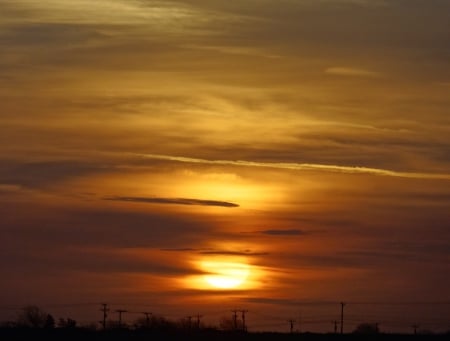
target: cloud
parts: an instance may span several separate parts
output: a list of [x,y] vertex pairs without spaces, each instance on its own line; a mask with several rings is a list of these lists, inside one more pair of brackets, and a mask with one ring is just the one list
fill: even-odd
[[365,69],[358,68],[344,67],[333,67],[329,68],[324,71],[326,74],[339,76],[352,77],[361,77],[376,78],[381,76],[382,74],[381,73]]
[[96,164],[91,162],[63,161],[31,162],[20,163],[7,160],[0,160],[0,182],[3,186],[7,185],[28,188],[41,188],[73,177],[99,173],[105,171],[105,169],[110,169],[114,168],[114,164]]
[[333,305],[337,305],[340,303],[337,301],[325,301],[321,300],[313,301],[302,300],[290,299],[278,298],[256,297],[249,297],[244,299],[248,302],[260,304],[272,304],[292,306],[300,306],[298,305],[307,306],[312,306]]
[[385,176],[416,179],[431,179],[450,180],[450,173],[438,173],[416,172],[402,172],[386,169],[355,166],[348,166],[321,164],[301,163],[293,163],[275,162],[271,163],[267,162],[261,162],[237,160],[211,160],[187,157],[151,154],[134,154],[145,158],[170,161],[199,164],[224,165],[280,169],[304,171],[313,170],[319,171],[336,172],[352,174],[367,174]]
[[190,19],[197,14],[185,6],[181,6],[173,2],[149,1],[151,2],[116,0],[98,0],[94,2],[86,0],[73,0],[69,2],[65,1],[52,0],[38,1],[39,2],[24,0],[6,0],[0,5],[9,16],[7,22],[15,22],[25,18],[31,21],[42,23],[56,23],[99,24],[136,25],[142,24],[168,26],[178,24],[183,21]]
[[[106,210],[76,210],[66,209],[55,210],[36,204],[32,209],[28,205],[15,202],[9,202],[5,200],[0,207],[0,214],[3,218],[0,228],[3,245],[15,245],[19,242],[34,249],[50,247],[54,245],[61,245],[67,247],[89,247],[94,246],[105,248],[175,248],[187,245],[195,245],[206,238],[213,238],[217,232],[213,221],[206,222],[186,214],[182,216],[169,215],[148,211],[144,214],[140,213],[112,211]],[[35,226],[40,226],[39,230]]]
[[409,191],[400,192],[396,192],[384,193],[377,194],[372,196],[375,197],[384,198],[388,196],[391,198],[396,198],[400,201],[408,200],[408,198],[411,202],[418,201],[428,202],[437,204],[441,203],[444,204],[448,204],[450,201],[450,193],[444,191],[444,192],[437,191],[433,193],[429,192]]
[[266,230],[258,231],[258,232],[263,234],[275,236],[289,236],[304,235],[307,233],[303,231],[298,229],[288,229],[282,230],[268,229],[270,230]]
[[322,1],[317,1],[317,3],[321,3],[333,5],[355,5],[365,7],[375,8],[376,7],[383,7],[388,6],[388,0],[335,0],[320,0]]
[[198,250],[199,249],[191,248],[164,248],[160,250],[162,251],[173,252],[194,252]]
[[119,201],[135,202],[142,203],[167,204],[184,205],[209,206],[226,207],[239,207],[239,205],[234,203],[224,201],[208,200],[197,199],[187,198],[168,198],[146,197],[131,197],[113,196],[103,198],[104,200]]
[[216,250],[204,250],[206,251],[201,251],[200,254],[211,255],[220,255],[239,256],[261,256],[269,254],[266,252],[253,252],[250,250],[236,251]]
[[18,185],[10,184],[4,184],[0,183],[0,194],[5,193],[9,194],[17,192],[20,192],[22,189],[22,187]]
[[259,304],[272,304],[286,306],[296,306],[299,304],[292,299],[275,298],[261,297],[249,297],[244,299],[247,302]]
[[279,55],[268,52],[261,48],[253,48],[238,46],[232,46],[200,45],[196,45],[190,44],[192,45],[185,45],[186,48],[203,50],[216,52],[222,54],[234,55],[253,56],[274,59],[283,58]]
[[[150,274],[155,275],[175,275],[179,276],[201,272],[185,266],[182,259],[172,259],[169,257],[165,258],[158,250],[150,248],[105,248],[97,246],[88,247],[80,246],[76,247],[63,244],[52,244],[44,247],[40,244],[38,253],[35,248],[19,249],[17,247],[3,246],[0,251],[0,257],[6,261],[0,262],[1,266],[10,275],[21,275],[25,271],[30,274],[41,274],[67,273],[72,271],[81,272],[90,272],[98,274],[103,273],[140,273],[146,275]],[[56,253],[59,257],[54,257]]]
[[214,255],[237,256],[261,256],[269,254],[266,252],[254,252],[250,250],[238,250],[234,251],[230,250],[206,249],[184,248],[164,248],[166,249],[161,249],[161,251],[174,252],[192,252],[204,255]]

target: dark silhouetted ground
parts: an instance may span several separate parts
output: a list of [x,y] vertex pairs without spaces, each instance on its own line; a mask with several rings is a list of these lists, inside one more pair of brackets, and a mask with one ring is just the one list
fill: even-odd
[[206,330],[194,332],[167,331],[159,332],[144,330],[114,330],[100,331],[86,330],[78,328],[74,329],[65,329],[61,328],[49,329],[15,328],[2,328],[0,331],[0,340],[9,341],[41,340],[84,341],[94,340],[105,341],[122,340],[126,341],[155,340],[207,340],[220,341],[230,340],[234,341],[241,340],[263,341],[268,340],[302,340],[309,341],[332,340],[423,340],[449,340],[449,334],[413,335],[391,334],[346,334],[342,335],[330,334],[321,334],[305,333],[299,334],[277,333],[253,333],[225,332],[214,330]]

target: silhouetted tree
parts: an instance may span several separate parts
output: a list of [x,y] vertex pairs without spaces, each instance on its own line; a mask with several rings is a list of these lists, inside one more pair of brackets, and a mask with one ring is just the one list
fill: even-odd
[[362,323],[360,324],[359,324],[353,332],[353,333],[360,334],[378,334],[379,332],[379,327],[377,323]]
[[58,327],[61,328],[74,328],[77,326],[77,322],[74,320],[70,318],[65,319],[63,318],[59,318],[58,323]]
[[107,328],[110,329],[128,329],[128,325],[126,323],[117,321],[115,320],[109,320],[111,321],[107,321]]
[[176,328],[176,324],[168,319],[164,317],[160,316],[152,316],[150,320],[151,322],[151,327],[152,329],[161,330],[175,330]]
[[133,325],[135,329],[151,329],[152,325],[152,321],[150,317],[148,319],[145,317],[140,317],[134,321]]
[[78,323],[76,321],[72,320],[73,321],[77,324],[76,325],[75,327],[86,330],[87,331],[97,331],[98,329],[98,324],[95,322],[88,322],[78,326]]
[[[52,318],[54,327],[54,321],[53,317],[37,306],[33,305],[28,305],[30,306],[25,306],[19,314],[17,320],[17,325],[21,327],[40,328],[46,327],[47,323],[51,323]],[[50,319],[48,319],[50,315],[51,319]]]
[[234,318],[226,317],[222,317],[219,322],[219,328],[224,331],[231,331],[242,330],[243,328],[243,324],[241,320],[239,319],[234,320]]
[[422,335],[432,335],[435,333],[432,330],[428,329],[419,329],[417,332],[417,334]]
[[45,321],[44,328],[51,329],[55,327],[55,320],[52,315],[49,314],[48,313]]
[[13,328],[17,327],[17,322],[13,321],[2,321],[0,324],[0,328]]
[[189,318],[185,317],[187,318],[182,318],[176,323],[177,329],[180,329],[184,331],[190,331],[196,329],[197,329],[197,325],[192,318]]

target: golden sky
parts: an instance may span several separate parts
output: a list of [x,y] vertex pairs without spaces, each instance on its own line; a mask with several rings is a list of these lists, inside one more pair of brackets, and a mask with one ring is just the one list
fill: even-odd
[[[115,308],[141,309],[139,305],[165,316],[180,318],[199,312],[213,323],[232,309],[249,309],[249,329],[289,329],[285,319],[303,317],[307,331],[331,331],[340,311],[339,302],[348,302],[349,331],[358,323],[375,318],[387,330],[410,330],[411,323],[421,323],[430,329],[449,328],[440,316],[449,314],[450,288],[450,51],[449,42],[450,2],[437,0],[242,0],[238,1],[200,0],[168,1],[138,0],[0,0],[0,261],[3,274],[0,284],[0,318],[9,319],[15,307],[35,303],[61,314],[57,309],[75,303],[88,304],[72,311],[73,318],[84,321],[99,319],[97,303],[108,302]],[[431,313],[427,303],[441,303]]]

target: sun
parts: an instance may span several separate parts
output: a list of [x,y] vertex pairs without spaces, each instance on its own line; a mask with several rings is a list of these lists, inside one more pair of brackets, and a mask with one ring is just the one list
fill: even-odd
[[235,289],[240,287],[244,285],[246,281],[249,274],[249,265],[242,263],[229,262],[217,261],[206,261],[201,263],[201,266],[204,271],[208,273],[203,276],[204,281],[211,287],[218,289]]
[[262,286],[261,278],[266,276],[266,270],[248,261],[247,257],[230,255],[203,255],[202,259],[192,259],[192,268],[196,273],[180,278],[181,286],[193,289],[209,291],[243,291],[256,290]]

